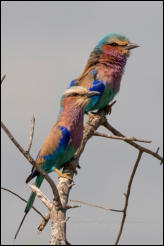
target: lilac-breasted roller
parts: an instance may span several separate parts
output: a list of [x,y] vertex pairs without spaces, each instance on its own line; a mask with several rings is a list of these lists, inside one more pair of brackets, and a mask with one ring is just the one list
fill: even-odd
[[120,88],[120,83],[128,57],[130,53],[130,50],[139,46],[130,42],[126,37],[115,33],[110,34],[105,36],[98,44],[91,53],[86,66],[81,76],[76,79],[71,81],[70,87],[75,86],[81,86],[92,91],[97,91],[101,94],[93,96],[90,102],[86,108],[86,112],[94,110],[98,110],[102,109],[110,103],[118,92]]
[[[90,101],[92,96],[100,93],[96,91],[90,91],[83,87],[77,86],[69,89],[65,92],[61,99],[61,107],[57,122],[53,127],[49,135],[46,139],[41,148],[36,159],[36,164],[40,165],[42,169],[48,173],[55,171],[61,176],[69,178],[67,174],[64,174],[59,171],[60,168],[73,157],[76,151],[79,147],[81,143],[83,136],[83,126],[84,114],[86,107]],[[40,187],[42,182],[44,178],[35,168],[32,168],[32,172],[26,180],[26,184],[36,176],[35,186]],[[34,192],[32,192],[26,206],[25,210],[25,214],[15,235],[15,240],[16,238],[25,218],[27,214],[30,210],[33,205],[36,195]]]

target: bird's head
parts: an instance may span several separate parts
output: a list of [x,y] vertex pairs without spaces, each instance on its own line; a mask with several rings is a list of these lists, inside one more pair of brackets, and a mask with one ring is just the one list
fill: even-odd
[[85,109],[89,103],[92,97],[101,93],[97,92],[98,91],[90,91],[83,87],[79,86],[74,86],[68,89],[67,89],[62,98],[62,106],[64,107],[68,105],[66,104],[69,104],[82,107],[85,111]]
[[98,46],[97,44],[96,49],[100,51],[101,53],[117,55],[122,55],[129,56],[130,52],[130,50],[136,48],[140,46],[136,44],[130,42],[126,37],[119,34],[113,33],[109,33],[111,34],[106,35],[103,39],[99,41]]

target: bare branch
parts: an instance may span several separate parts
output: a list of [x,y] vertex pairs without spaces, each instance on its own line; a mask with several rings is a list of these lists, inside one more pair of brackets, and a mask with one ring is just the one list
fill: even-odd
[[68,205],[67,204],[66,209],[78,208],[82,206],[81,205],[77,205],[71,206],[72,205]]
[[50,212],[48,212],[44,217],[41,223],[38,228],[38,234],[40,234],[43,230],[47,224],[50,218]]
[[[61,221],[66,221],[66,210],[70,208],[67,205],[69,194],[69,193],[73,185],[72,182],[72,180],[68,179],[61,177],[59,177],[58,180],[59,180],[58,185],[58,190],[60,197],[60,198],[62,205],[62,210],[58,212],[54,211],[54,215],[52,210],[51,213],[51,223],[55,223],[55,228],[57,228],[59,235],[66,235],[66,229],[65,225],[61,225]],[[42,220],[42,221],[38,228],[38,233],[42,232],[47,224],[50,218],[50,213],[49,213],[45,215],[46,219],[47,220]],[[73,180],[74,171],[68,167],[70,166],[66,166],[63,171],[64,172],[69,172]],[[55,234],[52,234],[52,238],[51,242],[52,242],[56,241],[55,236],[56,238]],[[53,217],[52,215],[53,213]]]
[[53,204],[41,191],[38,187],[37,188],[35,184],[30,184],[29,187],[33,190],[31,191],[35,192],[38,197],[44,204],[49,210],[51,210],[53,206]]
[[[1,188],[1,189],[6,191],[14,195],[19,198],[26,203],[27,203],[27,200],[26,200],[20,196],[16,193],[12,191],[9,189],[2,187]],[[42,213],[37,210],[33,205],[32,207],[44,220],[45,218],[42,214]]]
[[31,122],[31,128],[29,142],[27,147],[25,151],[28,153],[30,151],[32,143],[34,131],[35,122],[35,118],[33,115]]
[[121,223],[120,230],[118,234],[117,238],[115,242],[115,245],[117,245],[120,239],[122,232],[126,217],[128,204],[131,188],[131,187],[134,177],[135,174],[138,166],[141,159],[142,153],[144,153],[140,150],[135,164],[131,174],[130,179],[128,185],[127,191],[125,197],[125,202],[123,211],[123,215]]
[[86,144],[89,139],[93,136],[95,131],[99,126],[104,124],[106,120],[106,116],[105,118],[106,113],[105,110],[102,110],[97,113],[99,114],[93,115],[89,115],[89,118],[85,125],[84,132],[83,140],[80,147],[79,148],[76,153],[74,159],[76,159],[78,160],[84,150]]
[[105,134],[95,131],[94,134],[94,136],[101,136],[102,137],[114,139],[122,140],[126,141],[125,140],[131,141],[135,141],[147,143],[151,143],[153,141],[148,140],[138,139],[134,137],[129,137],[131,138],[125,137],[123,137],[115,135],[111,135]]
[[158,147],[156,151],[156,154],[158,154],[160,147]]
[[76,200],[74,200],[70,199],[71,202],[79,202],[79,203],[94,207],[99,208],[110,211],[119,212],[123,212],[123,210],[112,209],[110,208],[106,208],[102,206],[97,205],[82,201]]

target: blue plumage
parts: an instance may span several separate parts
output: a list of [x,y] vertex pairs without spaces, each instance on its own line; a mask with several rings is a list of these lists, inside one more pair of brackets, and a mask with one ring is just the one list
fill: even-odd
[[[55,162],[58,157],[59,159],[59,155],[61,155],[67,146],[71,136],[71,132],[67,128],[63,126],[64,127],[60,127],[61,133],[62,131],[62,136],[61,138],[58,146],[52,154],[44,155],[43,156],[44,161],[43,166],[43,170],[45,170],[47,172],[51,172],[58,166],[55,166]],[[36,170],[34,170],[32,177],[33,178],[41,174]],[[36,161],[40,153],[40,150],[37,156]],[[51,164],[54,163],[53,165]]]
[[71,131],[70,130],[69,131],[67,127],[63,126],[61,127],[60,128],[60,129],[62,132],[63,137],[60,139],[59,148],[64,146],[68,146],[67,145],[70,139],[71,135]]
[[100,93],[99,95],[96,95],[92,97],[90,102],[86,108],[86,112],[90,111],[96,104],[100,99],[100,98],[104,92],[105,88],[105,86],[104,82],[98,80],[94,80],[93,82],[93,86],[88,90],[92,91],[96,91]]
[[72,80],[70,83],[69,88],[76,85],[76,80]]

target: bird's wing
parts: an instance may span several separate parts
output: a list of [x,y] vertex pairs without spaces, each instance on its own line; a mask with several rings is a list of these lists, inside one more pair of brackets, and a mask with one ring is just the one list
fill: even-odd
[[[61,126],[61,127],[57,124],[55,124],[51,131],[49,135],[46,139],[41,148],[37,157],[36,163],[41,166],[44,170],[48,171],[47,169],[53,168],[51,167],[54,166],[55,161],[63,154],[65,150],[69,143],[71,136],[71,132],[65,126]],[[37,170],[33,168],[31,173],[27,179],[26,178],[26,183],[28,182],[34,177],[38,175],[38,171]],[[46,163],[48,163],[48,166],[46,166]]]
[[70,86],[68,87],[76,86],[80,86],[84,87],[89,90],[92,91],[96,91],[100,93],[99,95],[96,95],[91,98],[90,102],[86,108],[86,112],[91,111],[89,110],[94,110],[95,105],[97,104],[100,99],[100,98],[104,92],[105,88],[105,83],[102,81],[97,79],[97,73],[96,69],[91,69],[93,70],[89,70],[87,74],[87,71],[86,74],[77,79],[71,81]]
[[97,80],[97,72],[94,68],[93,70],[89,71],[86,75],[82,77],[71,81],[70,85],[69,86],[69,87],[76,86],[81,86],[91,91],[96,91],[100,92],[101,95],[104,92],[105,86],[104,82],[99,80]]

